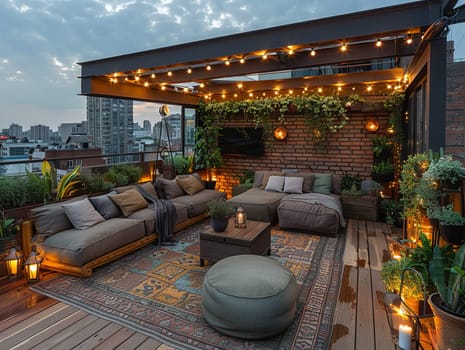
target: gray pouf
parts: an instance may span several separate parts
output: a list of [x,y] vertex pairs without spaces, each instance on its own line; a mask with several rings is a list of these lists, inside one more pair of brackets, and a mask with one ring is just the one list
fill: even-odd
[[294,318],[296,310],[296,281],[292,272],[285,268],[278,262],[268,257],[253,255],[239,255],[229,257],[219,261],[209,269],[205,275],[202,290],[202,311],[207,322],[213,327],[224,334],[247,339],[257,339],[266,338],[277,334],[285,330]]

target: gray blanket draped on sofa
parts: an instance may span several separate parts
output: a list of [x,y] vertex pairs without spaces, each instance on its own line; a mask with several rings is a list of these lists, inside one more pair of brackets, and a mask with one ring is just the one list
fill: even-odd
[[153,205],[153,209],[155,213],[155,232],[157,232],[159,236],[158,241],[159,243],[166,242],[170,241],[173,236],[175,228],[177,215],[175,207],[173,203],[165,199],[153,198],[149,193],[139,186],[136,186],[138,190],[147,201]]

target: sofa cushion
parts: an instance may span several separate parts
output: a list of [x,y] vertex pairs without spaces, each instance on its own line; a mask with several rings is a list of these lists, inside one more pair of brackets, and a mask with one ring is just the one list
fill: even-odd
[[241,207],[247,212],[247,218],[253,220],[273,223],[277,222],[277,215],[276,211],[281,199],[288,195],[283,192],[275,192],[267,191],[257,188],[252,188],[245,192],[228,200],[229,203],[234,207]]
[[118,194],[110,195],[109,198],[115,202],[118,206],[123,214],[123,215],[127,217],[136,211],[147,207],[148,203],[139,192],[135,189],[130,189]]
[[183,191],[189,195],[193,195],[205,189],[205,187],[201,180],[196,176],[192,175],[179,175],[175,177],[178,184],[182,189]]
[[325,194],[330,194],[331,192],[332,176],[332,174],[328,173],[315,173],[315,177],[312,189],[312,192],[320,193]]
[[154,184],[150,182],[144,182],[146,183],[137,184],[137,187],[144,191],[154,199],[157,199],[158,197],[155,188]]
[[265,191],[283,192],[284,182],[285,177],[283,176],[270,176],[267,183],[265,187]]
[[59,232],[49,237],[42,242],[36,240],[37,249],[41,251],[47,260],[55,261],[67,264],[81,266],[103,255],[144,237],[144,224],[142,221],[125,218],[113,218],[97,224],[84,230],[77,230],[73,228]]
[[199,192],[192,196],[188,195],[179,196],[171,200],[173,203],[177,203],[186,206],[188,210],[188,216],[191,218],[202,214],[207,211],[209,201],[218,198],[227,198],[225,193],[213,190],[206,189]]
[[89,199],[92,204],[99,213],[107,220],[111,218],[117,217],[121,216],[121,212],[119,208],[109,197],[109,196],[117,193],[113,191],[108,194],[91,197]]
[[83,198],[83,195],[78,197],[72,198],[62,202],[59,202],[41,206],[31,210],[31,217],[34,221],[36,232],[40,234],[44,234],[51,235],[64,230],[73,228],[72,224],[69,220],[62,205],[69,202],[79,200]]
[[332,176],[331,192],[335,194],[341,194],[342,188],[342,175],[334,174]]
[[314,179],[314,173],[300,172],[296,172],[294,173],[286,173],[286,177],[301,177],[304,179],[302,187],[302,192],[307,193],[312,192],[312,190]]
[[79,230],[83,230],[88,228],[105,220],[103,216],[94,208],[92,204],[87,197],[82,199],[82,200],[66,203],[62,205],[65,211],[66,215],[72,224],[74,228]]
[[268,182],[270,176],[283,176],[284,174],[283,172],[277,171],[263,171],[262,181],[259,187],[264,190]]
[[292,193],[299,194],[303,193],[303,188],[304,178],[302,177],[285,177],[284,186],[283,192],[288,193]]
[[184,195],[184,192],[175,179],[171,180],[166,179],[162,178],[157,178],[156,183],[156,188],[159,198],[164,199],[172,199]]

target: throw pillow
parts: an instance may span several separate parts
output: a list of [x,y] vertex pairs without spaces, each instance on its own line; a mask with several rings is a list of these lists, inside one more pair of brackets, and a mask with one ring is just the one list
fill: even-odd
[[119,207],[124,216],[127,217],[133,213],[148,206],[148,203],[139,192],[135,189],[130,189],[122,193],[109,196],[110,199],[116,203]]
[[154,187],[153,183],[149,182],[144,182],[146,183],[137,184],[137,187],[141,189],[148,194],[154,199],[157,199],[158,197]]
[[304,178],[302,177],[287,177],[287,175],[284,179],[284,188],[283,192],[289,193],[302,194],[303,192],[303,188]]
[[[171,199],[184,195],[184,190],[180,187],[175,179],[171,180],[166,179],[162,178],[157,178],[157,184],[161,187],[161,191],[159,192],[162,192],[165,198],[162,199]],[[157,189],[157,193],[159,193],[158,191]]]
[[268,180],[268,182],[265,188],[265,192],[266,191],[283,192],[284,181],[285,177],[283,176],[270,176]]
[[196,176],[192,175],[177,175],[176,180],[179,185],[183,190],[183,191],[189,195],[193,195],[205,189],[202,183]]
[[262,182],[260,188],[263,189],[267,186],[270,176],[282,176],[283,174],[282,172],[278,171],[264,171],[263,174]]
[[328,173],[329,174],[319,173],[315,173],[314,183],[313,184],[312,191],[316,193],[329,194],[330,194],[331,190],[332,176],[332,174]]
[[105,221],[104,217],[95,209],[91,203],[88,198],[81,199],[83,200],[62,204],[65,211],[66,215],[74,227],[76,229],[81,230],[86,229],[99,223]]
[[304,179],[303,182],[302,191],[303,193],[307,193],[312,192],[312,190],[314,179],[314,173],[298,172],[296,173],[286,173],[286,177],[301,177]]
[[113,195],[117,193],[116,191],[113,191],[108,194],[92,197],[89,198],[90,201],[95,208],[106,220],[117,217],[121,216],[121,212],[119,208],[109,197],[109,195]]
[[46,234],[51,235],[64,230],[73,228],[73,226],[66,215],[62,204],[82,199],[84,197],[80,196],[75,198],[69,199],[64,202],[54,203],[38,207],[31,210],[31,218],[33,219],[37,234]]
[[335,194],[340,194],[342,190],[342,175],[339,175],[333,174],[332,177],[331,192]]

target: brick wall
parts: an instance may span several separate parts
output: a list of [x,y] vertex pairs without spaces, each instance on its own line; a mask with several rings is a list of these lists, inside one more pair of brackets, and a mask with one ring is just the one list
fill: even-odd
[[[330,172],[341,174],[358,174],[364,179],[370,177],[370,170],[373,163],[373,156],[371,139],[376,136],[385,135],[385,130],[388,117],[387,113],[383,110],[374,111],[372,107],[368,108],[361,107],[349,113],[350,120],[347,125],[336,133],[330,135],[326,152],[314,145],[304,125],[304,117],[300,115],[287,115],[286,120],[286,128],[289,136],[283,141],[274,140],[271,136],[265,151],[265,155],[261,157],[230,155],[223,155],[224,164],[222,168],[217,170],[216,176],[217,180],[217,189],[226,192],[230,197],[233,186],[239,184],[239,178],[245,169],[262,170],[298,169],[299,171]],[[379,130],[374,133],[367,132],[364,127],[366,120],[376,117],[380,124]],[[222,125],[240,127],[253,126],[250,122],[234,119],[234,122],[226,123]],[[272,127],[281,125],[276,119]]]

